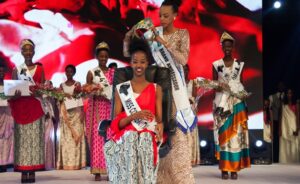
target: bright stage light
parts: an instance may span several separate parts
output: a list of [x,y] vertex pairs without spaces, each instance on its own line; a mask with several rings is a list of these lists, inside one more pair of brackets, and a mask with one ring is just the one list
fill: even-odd
[[256,147],[261,147],[263,144],[264,143],[260,140],[257,140],[255,143]]
[[273,5],[275,7],[273,8],[279,9],[281,6],[281,2],[279,1],[275,1]]
[[207,141],[205,140],[201,140],[200,143],[201,148],[202,147],[206,147],[207,145]]

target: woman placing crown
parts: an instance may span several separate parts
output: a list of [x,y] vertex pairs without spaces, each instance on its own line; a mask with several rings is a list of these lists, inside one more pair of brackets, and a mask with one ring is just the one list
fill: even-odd
[[98,135],[98,123],[102,120],[106,119],[110,119],[111,107],[112,86],[112,82],[114,73],[114,69],[106,67],[109,56],[109,52],[110,48],[106,42],[102,42],[97,45],[96,50],[96,57],[98,61],[98,66],[88,72],[87,77],[87,84],[94,85],[100,85],[102,92],[100,96],[95,95],[90,97],[88,101],[88,107],[86,115],[86,120],[87,136],[90,149],[91,167],[91,173],[95,175],[95,180],[100,182],[101,178],[101,174],[107,174],[105,160],[103,150],[103,146],[105,142],[104,138]]

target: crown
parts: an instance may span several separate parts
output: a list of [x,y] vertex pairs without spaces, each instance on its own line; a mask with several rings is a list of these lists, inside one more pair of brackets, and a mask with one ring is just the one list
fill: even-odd
[[150,18],[146,18],[142,20],[135,25],[134,30],[134,35],[139,38],[143,37],[144,36],[144,32],[145,34],[148,30],[152,30],[151,29],[154,25],[151,19]]
[[221,36],[220,41],[221,45],[225,40],[230,40],[234,42],[235,40],[231,35],[226,32],[223,32],[222,36]]
[[96,46],[96,50],[101,49],[105,49],[110,50],[109,45],[105,42],[101,42]]

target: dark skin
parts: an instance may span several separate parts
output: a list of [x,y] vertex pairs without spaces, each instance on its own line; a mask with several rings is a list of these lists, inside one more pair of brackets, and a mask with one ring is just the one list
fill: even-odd
[[[270,101],[267,99],[265,99],[264,102],[264,111],[269,111],[271,124],[270,129],[271,127],[271,132],[273,132],[273,113],[271,109],[270,107],[269,109],[270,105]],[[272,133],[271,135],[271,140],[272,138]],[[266,113],[268,112],[263,112]]]
[[3,83],[5,75],[5,68],[4,67],[0,67],[0,85],[3,85]]
[[[164,5],[160,7],[159,16],[161,25],[163,28],[163,34],[166,35],[172,34],[178,30],[179,29],[174,26],[174,21],[177,15],[177,12],[174,12],[174,11],[171,5]],[[164,40],[158,35],[155,35],[155,41],[156,41],[162,44],[167,48],[169,47],[168,43]],[[136,28],[134,26],[131,30],[126,33],[125,38],[126,41],[129,41],[133,34],[133,30]],[[152,29],[154,33],[156,33],[156,29],[154,26]]]
[[[66,68],[65,74],[67,78],[66,82],[64,83],[68,86],[70,86],[75,85],[73,84],[77,82],[73,79],[73,78],[75,74],[75,72],[72,68],[68,67],[69,68]],[[70,94],[65,94],[69,97],[67,98],[71,98],[72,95]],[[62,85],[61,88],[62,90]]]
[[[98,64],[101,70],[105,73],[108,71],[108,67],[106,65],[109,57],[109,53],[105,50],[101,50],[96,57],[98,61]],[[89,71],[87,75],[86,80],[87,84],[92,84],[93,78],[93,74]]]
[[[125,118],[122,119],[119,123],[119,129],[123,129],[124,128],[128,125],[134,120],[138,119],[151,120],[155,118],[156,122],[158,123],[156,127],[158,133],[157,138],[159,140],[161,139],[163,134],[162,113],[162,91],[161,87],[157,84],[156,91],[156,103],[155,101],[156,112],[155,117],[150,110],[142,110],[133,114],[130,115]],[[133,77],[131,81],[130,81],[134,92],[140,94],[149,84],[149,83],[145,78],[145,71],[149,64],[146,55],[143,51],[138,51],[134,53],[133,53],[131,57],[131,61],[130,64],[133,69]],[[115,109],[114,113],[117,115],[123,111],[123,108],[121,100],[118,93],[115,93]]]
[[[186,84],[188,84],[190,80],[189,79],[188,77],[190,69],[189,71],[189,68],[186,66],[183,67],[184,71],[184,72]],[[197,91],[195,83],[193,82],[192,92],[192,96],[195,97],[197,96]],[[190,100],[189,101],[190,101],[190,104],[194,103]]]
[[[33,45],[27,44],[21,48],[21,53],[24,58],[24,62],[29,70],[34,70],[37,66],[32,61],[32,59],[35,53]],[[14,68],[13,72],[12,73],[12,79],[14,80],[18,80],[18,73],[17,68]],[[42,66],[42,72],[41,83],[43,84],[45,81],[44,69]],[[16,90],[15,94],[15,98],[17,98],[21,96],[21,92],[18,90]]]
[[[171,5],[164,5],[160,7],[159,15],[160,19],[161,26],[163,27],[163,34],[166,35],[172,34],[178,30],[179,29],[174,26],[174,20],[176,19],[177,13],[176,11],[175,13]],[[158,35],[155,35],[155,41],[156,41],[162,44],[167,48],[169,47],[168,43],[164,40]],[[152,29],[155,34],[156,32],[156,30],[154,26]]]

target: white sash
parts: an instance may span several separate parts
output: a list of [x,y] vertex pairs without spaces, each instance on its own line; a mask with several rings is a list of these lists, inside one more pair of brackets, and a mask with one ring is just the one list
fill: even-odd
[[[26,64],[24,63],[19,66],[17,68],[18,79],[20,80],[29,81],[31,85],[35,85],[35,83],[31,74]],[[34,66],[37,67],[39,66]]]
[[[133,92],[132,87],[130,81],[126,81],[126,82],[121,83],[116,86],[117,90],[121,100],[123,106],[127,115],[128,116],[133,114],[141,110],[133,95]],[[154,119],[152,122],[147,122],[149,121],[138,119],[140,120],[135,120],[131,122],[134,127],[139,131],[140,131],[146,128],[147,129],[153,132],[155,132],[155,129],[156,123]]]
[[[191,108],[188,98],[186,87],[187,88],[185,81],[184,75],[184,71],[182,65],[175,66],[175,62],[170,53],[163,45],[157,42],[151,42],[150,45],[152,52],[152,54],[158,66],[162,67],[166,67],[170,69],[171,80],[172,84],[172,93],[174,100],[175,105],[177,110],[176,119],[180,128],[186,133],[188,129],[190,131],[194,128],[196,121],[196,117],[194,113]],[[163,38],[163,27],[157,27],[156,29],[159,35],[159,36]],[[144,33],[149,35],[149,32]]]
[[110,84],[104,73],[100,68],[101,67],[97,67],[92,70],[91,70],[93,77],[93,83],[98,84],[100,84],[103,89],[102,93],[101,94],[106,98],[109,100],[113,99],[112,98],[112,85],[110,85]]

